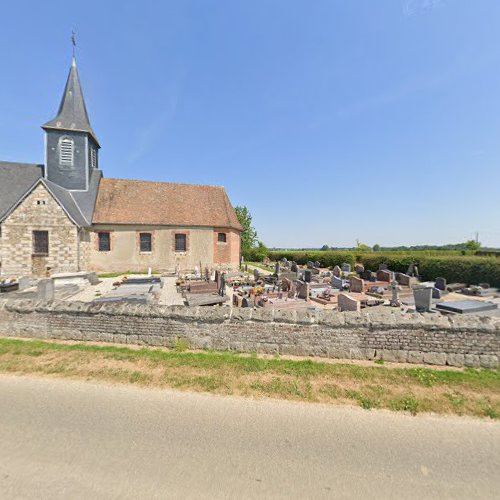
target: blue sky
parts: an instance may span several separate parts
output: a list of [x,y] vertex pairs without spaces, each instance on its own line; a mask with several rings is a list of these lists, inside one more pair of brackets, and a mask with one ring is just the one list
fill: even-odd
[[40,125],[55,115],[71,61],[70,29],[77,30],[77,62],[92,124],[101,143],[101,165],[106,176],[225,186],[234,205],[248,205],[260,237],[268,246],[352,246],[357,238],[368,245],[431,244],[466,241],[478,230],[483,244],[500,247],[500,2],[496,0],[303,0],[233,0],[34,2],[1,0],[0,160],[43,162],[43,137]]

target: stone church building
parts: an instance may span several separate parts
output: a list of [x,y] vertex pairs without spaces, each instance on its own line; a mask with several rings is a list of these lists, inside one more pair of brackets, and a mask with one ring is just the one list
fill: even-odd
[[223,187],[105,178],[99,164],[99,142],[90,124],[74,57],[56,118],[42,125],[45,135],[45,164],[0,162],[0,276],[47,276],[54,273],[84,271],[144,271],[149,267],[158,271],[192,270],[197,266],[235,268],[239,265],[241,225]]

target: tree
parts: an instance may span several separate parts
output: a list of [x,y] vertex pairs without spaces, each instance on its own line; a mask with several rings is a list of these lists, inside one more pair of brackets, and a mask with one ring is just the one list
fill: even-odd
[[382,249],[381,248],[379,244],[377,244],[373,245],[373,248],[372,248],[374,252],[378,252]]
[[247,207],[243,206],[236,206],[235,210],[238,220],[242,226],[243,230],[241,234],[241,251],[244,252],[248,251],[253,248],[257,245],[257,234],[256,230],[252,226],[252,217]]
[[371,251],[372,249],[367,245],[362,243],[358,240],[356,240],[356,242],[357,250],[362,251]]
[[326,251],[330,250],[330,247],[329,246],[325,244],[326,245],[323,245],[320,249],[320,251]]
[[478,251],[481,247],[481,245],[480,243],[475,241],[476,240],[468,240],[465,244],[466,249],[470,251],[474,252]]

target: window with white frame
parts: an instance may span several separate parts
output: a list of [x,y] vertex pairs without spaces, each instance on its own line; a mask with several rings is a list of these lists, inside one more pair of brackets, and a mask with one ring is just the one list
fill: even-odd
[[74,141],[69,137],[62,137],[59,141],[59,156],[60,164],[68,166],[73,166],[74,162]]

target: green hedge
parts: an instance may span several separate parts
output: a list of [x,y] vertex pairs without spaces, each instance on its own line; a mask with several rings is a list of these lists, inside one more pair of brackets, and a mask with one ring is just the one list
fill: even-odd
[[437,277],[445,277],[448,283],[461,282],[468,284],[477,284],[485,281],[493,286],[500,287],[500,260],[495,257],[461,256],[457,255],[427,255],[422,252],[393,253],[355,252],[308,252],[274,251],[269,253],[269,257],[274,260],[281,259],[285,257],[289,260],[293,260],[300,264],[305,264],[309,261],[319,261],[324,267],[331,267],[348,263],[352,266],[357,262],[362,263],[366,269],[378,270],[379,264],[387,264],[390,270],[405,273],[411,263],[418,264],[419,273],[424,280],[433,280]]

